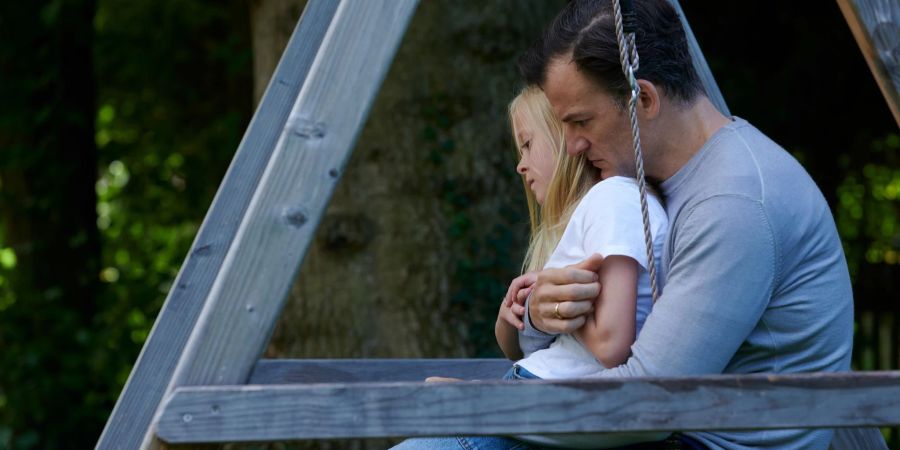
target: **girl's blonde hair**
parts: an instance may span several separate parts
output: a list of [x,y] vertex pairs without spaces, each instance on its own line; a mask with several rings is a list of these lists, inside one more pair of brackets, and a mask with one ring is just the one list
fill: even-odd
[[532,126],[532,133],[545,136],[555,155],[555,168],[551,177],[543,205],[539,205],[524,176],[522,178],[528,206],[531,226],[531,237],[522,267],[523,272],[542,269],[558,244],[572,213],[580,200],[588,191],[595,182],[595,173],[588,165],[584,155],[573,157],[566,154],[563,125],[555,115],[543,91],[539,87],[530,86],[523,89],[517,97],[513,99],[509,106],[509,117],[514,140],[519,158],[521,158],[521,143],[518,139],[519,133],[519,121],[524,121]]

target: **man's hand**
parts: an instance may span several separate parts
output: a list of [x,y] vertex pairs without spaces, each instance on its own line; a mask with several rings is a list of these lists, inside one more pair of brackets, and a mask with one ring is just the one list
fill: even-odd
[[439,383],[458,382],[465,381],[465,380],[458,378],[445,377],[435,376],[427,377],[425,381],[427,383]]
[[537,280],[532,287],[533,291],[529,304],[528,311],[531,322],[534,327],[544,332],[556,334],[573,332],[583,326],[587,315],[593,312],[595,300],[598,298],[601,288],[598,275],[603,259],[601,255],[595,254],[579,263],[562,269],[546,269],[538,273]]
[[537,272],[527,272],[512,281],[502,302],[499,311],[498,318],[507,322],[518,330],[524,330],[524,325],[522,319],[525,311],[524,304],[527,297],[530,293],[537,278]]

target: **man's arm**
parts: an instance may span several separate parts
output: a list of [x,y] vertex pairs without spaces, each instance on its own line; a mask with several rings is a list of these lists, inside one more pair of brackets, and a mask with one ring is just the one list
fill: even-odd
[[604,377],[711,374],[723,372],[741,345],[758,323],[770,300],[775,283],[777,251],[774,234],[761,203],[749,198],[729,195],[710,198],[695,206],[673,231],[674,247],[664,293],[657,301],[632,349],[632,355],[625,364],[599,374]]
[[[536,281],[525,303],[524,329],[519,332],[519,344],[525,356],[549,346],[558,334],[571,332],[579,328],[585,323],[586,315],[592,313],[594,301],[598,297],[601,287],[598,281],[598,272],[603,260],[602,255],[593,255],[580,263],[560,269],[546,269],[538,273]],[[556,317],[558,311],[560,318]]]

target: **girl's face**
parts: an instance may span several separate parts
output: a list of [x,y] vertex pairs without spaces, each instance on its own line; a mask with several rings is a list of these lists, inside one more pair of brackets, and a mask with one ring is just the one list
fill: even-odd
[[520,114],[516,118],[517,135],[516,139],[520,155],[520,161],[517,167],[517,172],[524,176],[527,184],[534,194],[538,204],[543,205],[555,166],[555,156],[548,137],[536,131],[536,127]]

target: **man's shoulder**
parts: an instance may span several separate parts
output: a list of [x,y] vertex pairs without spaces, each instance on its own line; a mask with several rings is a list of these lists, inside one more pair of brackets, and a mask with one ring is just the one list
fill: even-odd
[[692,176],[695,193],[692,203],[711,197],[722,195],[731,195],[747,197],[765,203],[769,197],[787,195],[798,186],[807,189],[817,189],[814,182],[799,162],[781,146],[744,119],[736,118],[734,122],[721,131],[708,148],[702,162]]

